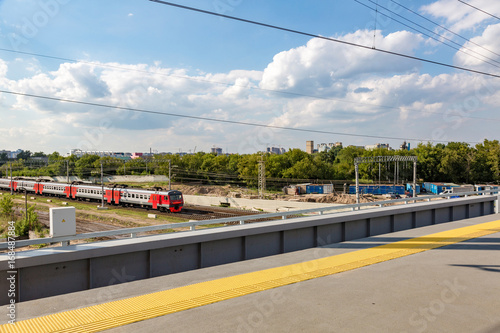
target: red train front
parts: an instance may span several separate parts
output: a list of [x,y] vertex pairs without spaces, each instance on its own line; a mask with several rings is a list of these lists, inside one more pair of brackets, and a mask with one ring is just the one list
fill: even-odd
[[167,192],[168,200],[168,204],[169,208],[168,209],[172,212],[180,212],[182,209],[184,203],[182,194],[180,191],[172,190]]

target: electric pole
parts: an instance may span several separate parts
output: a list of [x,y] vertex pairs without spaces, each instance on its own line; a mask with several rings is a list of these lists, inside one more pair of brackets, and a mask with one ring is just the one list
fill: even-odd
[[101,178],[102,194],[102,200],[101,207],[104,207],[104,191],[103,174],[103,165],[101,161]]
[[169,164],[169,190],[171,190],[171,160],[168,160]]
[[266,188],[265,163],[264,158],[264,157],[265,156],[261,156],[261,160],[258,162],[259,164],[258,188],[259,190],[259,199],[263,199],[265,194]]
[[10,185],[11,189],[11,195],[13,195],[13,189],[14,183],[13,185],[12,170],[12,161],[10,164],[10,175],[11,183],[10,181],[11,187]]

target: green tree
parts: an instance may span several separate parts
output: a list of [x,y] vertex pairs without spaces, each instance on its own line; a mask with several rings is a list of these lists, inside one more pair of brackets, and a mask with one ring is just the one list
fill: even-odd
[[472,163],[472,177],[475,182],[500,182],[500,144],[498,140],[489,141],[485,139],[484,142],[476,145],[476,151]]
[[15,223],[15,231],[17,236],[23,236],[28,235],[30,229],[40,233],[42,226],[39,222],[38,215],[35,210],[35,206],[29,206],[27,212],[23,212],[22,219]]
[[17,155],[16,159],[20,160],[23,159],[21,160],[26,160],[30,159],[30,158],[32,154],[29,150],[25,151],[20,152],[22,153],[17,154]]
[[0,213],[3,217],[11,219],[13,219],[14,211],[14,202],[11,196],[9,195],[3,195],[1,200],[0,201]]
[[412,153],[418,158],[418,169],[417,167],[418,177],[427,182],[438,181],[444,181],[444,176],[441,172],[440,164],[444,153],[443,151],[445,146],[441,144],[434,146],[429,142],[425,144],[421,143],[418,144],[417,148],[412,149]]
[[355,175],[354,158],[358,157],[363,155],[366,149],[350,146],[344,148],[338,153],[335,167],[336,169],[336,174],[342,179],[354,179]]
[[96,170],[94,164],[94,162],[98,161],[100,159],[99,156],[93,155],[84,155],[84,156],[77,160],[75,164],[75,171],[78,177],[82,178],[80,179],[85,179],[93,175],[92,173],[93,171],[95,175],[96,174]]
[[31,157],[47,157],[47,155],[45,153],[41,152],[36,152],[34,153],[33,153]]
[[439,170],[443,177],[442,181],[451,181],[457,183],[468,183],[470,179],[470,174],[472,157],[472,151],[469,144],[460,142],[449,142],[443,150]]

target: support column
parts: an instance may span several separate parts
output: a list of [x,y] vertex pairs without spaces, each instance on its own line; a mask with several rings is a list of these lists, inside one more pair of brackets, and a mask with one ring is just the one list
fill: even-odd
[[417,197],[416,196],[416,181],[417,167],[417,163],[418,162],[414,161],[413,166],[413,198]]
[[360,202],[359,185],[359,166],[356,162],[355,164],[355,168],[356,186],[356,203],[359,204]]
[[500,210],[499,208],[500,202],[500,195],[497,194],[497,197],[495,203],[495,214],[499,214]]

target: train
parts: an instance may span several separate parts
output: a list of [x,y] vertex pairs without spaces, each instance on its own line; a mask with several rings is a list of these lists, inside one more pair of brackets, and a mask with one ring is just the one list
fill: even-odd
[[0,189],[18,192],[25,192],[41,195],[61,197],[76,200],[101,201],[103,197],[107,204],[134,207],[139,207],[168,212],[177,213],[181,212],[184,204],[183,196],[181,192],[176,190],[160,190],[162,189],[151,190],[135,189],[131,188],[114,186],[112,187],[78,183],[71,184],[17,179],[11,181],[10,179],[0,178]]

